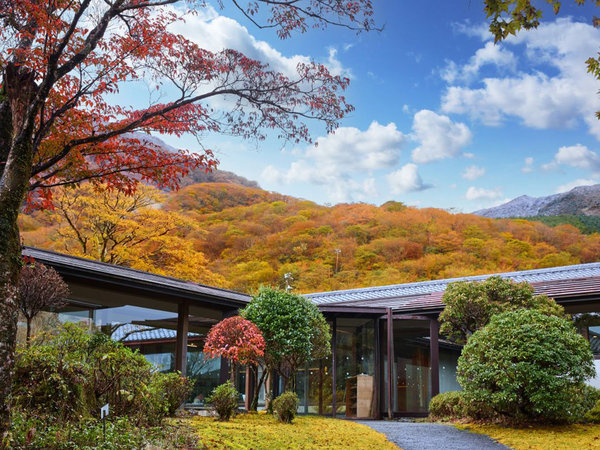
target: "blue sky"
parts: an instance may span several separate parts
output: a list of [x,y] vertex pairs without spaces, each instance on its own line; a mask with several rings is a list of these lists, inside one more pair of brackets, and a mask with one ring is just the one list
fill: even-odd
[[[204,13],[178,26],[178,31],[209,49],[235,48],[287,71],[301,58],[310,58],[327,64],[332,71],[349,75],[352,80],[347,96],[357,110],[343,120],[336,134],[327,136],[321,124],[310,125],[313,136],[320,146],[287,146],[273,138],[258,144],[221,136],[206,136],[204,146],[215,149],[221,168],[258,181],[263,188],[324,203],[361,201],[379,204],[391,199],[422,207],[453,208],[464,213],[496,204],[523,194],[541,196],[563,191],[574,185],[600,183],[600,122],[593,115],[600,108],[599,83],[586,73],[585,58],[596,54],[600,47],[600,31],[590,26],[595,8],[564,5],[558,19],[549,13],[541,27],[495,46],[487,30],[482,4],[478,1],[430,2],[375,1],[376,21],[385,24],[384,31],[357,35],[344,29],[315,30],[281,41],[273,31],[256,29],[232,8],[206,8]],[[200,145],[192,138],[164,139],[171,145],[197,151]]]

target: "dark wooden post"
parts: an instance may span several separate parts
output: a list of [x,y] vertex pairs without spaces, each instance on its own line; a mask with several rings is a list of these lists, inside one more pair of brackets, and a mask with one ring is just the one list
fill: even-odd
[[381,372],[380,368],[382,363],[382,357],[380,335],[380,321],[378,317],[374,319],[374,343],[375,347],[374,362],[374,384],[373,417],[376,419],[381,419],[380,394],[381,376]]
[[187,351],[188,341],[189,319],[189,304],[185,301],[178,304],[177,334],[176,337],[175,362],[175,370],[179,371],[185,377],[187,370]]
[[336,319],[334,316],[333,320],[332,333],[332,363],[331,367],[332,371],[332,416],[336,418],[336,411],[337,407],[336,400],[337,395],[336,380],[336,338],[337,330]]
[[431,395],[432,397],[439,394],[440,390],[439,369],[439,322],[435,319],[430,319],[430,347],[431,369]]
[[387,404],[388,418],[393,418],[393,392],[394,388],[393,371],[393,367],[395,356],[394,357],[393,338],[393,319],[392,308],[388,308],[387,313],[387,353],[388,369],[387,400]]
[[321,359],[319,362],[319,381],[318,385],[319,389],[318,394],[318,414],[322,416],[324,412],[323,409],[323,363]]

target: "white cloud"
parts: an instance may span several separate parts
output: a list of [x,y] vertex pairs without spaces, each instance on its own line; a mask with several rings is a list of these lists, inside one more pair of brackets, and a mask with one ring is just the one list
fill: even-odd
[[386,177],[390,189],[393,194],[402,194],[412,192],[421,191],[431,187],[431,185],[424,184],[418,172],[418,167],[416,164],[408,163],[398,170],[390,173]]
[[465,169],[461,175],[462,178],[468,180],[472,181],[477,179],[480,178],[485,175],[486,171],[486,169],[475,165],[471,165]]
[[578,179],[573,181],[572,181],[559,186],[555,189],[555,193],[560,193],[567,192],[576,187],[581,186],[586,186],[598,184],[598,180],[590,179]]
[[[217,11],[209,5],[201,9],[200,13],[193,15],[187,14],[185,22],[177,22],[171,26],[172,32],[179,33],[203,48],[214,52],[226,49],[234,49],[240,51],[246,56],[269,64],[271,69],[282,73],[289,77],[297,77],[297,72],[296,68],[299,63],[307,63],[312,59],[308,56],[302,55],[285,56],[266,42],[257,39],[249,32],[247,28],[231,18],[219,15]],[[337,59],[337,50],[329,49],[328,57],[322,61],[328,68],[332,74],[348,76],[351,72]]]
[[413,137],[421,144],[412,151],[412,158],[414,162],[421,163],[425,163],[437,160],[458,156],[461,152],[462,148],[470,143],[472,135],[468,127],[462,123],[455,123],[447,116],[438,114],[429,110],[421,110],[415,114],[413,124]]
[[524,167],[521,168],[521,172],[526,173],[530,173],[534,170],[532,166],[534,162],[534,158],[532,157],[526,157],[524,161]]
[[446,67],[442,72],[441,76],[446,82],[451,84],[459,81],[470,82],[478,75],[481,68],[487,65],[492,65],[503,71],[515,72],[517,59],[511,51],[505,49],[500,45],[496,45],[492,42],[487,42],[484,46],[476,51],[467,64],[460,66],[453,61],[449,61]]
[[600,170],[600,156],[596,153],[590,150],[586,146],[579,144],[571,146],[566,146],[560,147],[554,157],[553,161],[542,166],[543,170],[551,170],[556,168],[561,165],[590,170]]
[[468,188],[468,189],[465,195],[466,199],[471,201],[480,200],[493,200],[501,198],[503,196],[501,188],[489,189],[479,188],[472,186]]
[[[542,24],[537,30],[523,31],[505,41],[506,45],[525,46],[525,55],[530,65],[539,66],[528,73],[520,72],[514,75],[483,78],[481,87],[449,86],[442,99],[442,111],[450,113],[464,113],[488,125],[499,125],[509,116],[518,117],[526,126],[539,129],[572,127],[584,120],[590,132],[600,139],[600,124],[594,115],[597,105],[597,81],[586,71],[585,60],[596,53],[600,36],[600,31],[589,24],[574,22],[569,18]],[[455,66],[456,74],[478,66],[471,61],[461,67]],[[549,66],[554,71],[550,74],[541,71]],[[480,50],[488,48],[489,42]]]
[[359,171],[379,169],[389,167],[397,163],[400,154],[400,150],[406,139],[403,133],[399,131],[393,122],[386,125],[382,125],[374,120],[364,132],[354,127],[340,127],[335,132],[319,138],[315,141],[317,145],[308,147],[306,151],[307,157],[318,162],[320,166],[334,166],[339,168]]
[[369,200],[377,195],[375,181],[372,177],[357,182],[354,178],[362,176],[367,172],[391,167],[398,163],[401,149],[407,137],[398,130],[394,122],[384,126],[375,121],[370,124],[367,130],[362,131],[354,127],[339,127],[335,133],[316,139],[317,146],[308,146],[298,161],[292,162],[287,170],[281,170],[272,166],[265,168],[261,177],[273,184],[308,183],[324,186],[330,199],[335,202],[359,200]]

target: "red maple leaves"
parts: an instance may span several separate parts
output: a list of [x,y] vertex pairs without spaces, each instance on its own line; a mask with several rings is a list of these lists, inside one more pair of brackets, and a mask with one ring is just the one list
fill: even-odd
[[225,319],[212,327],[207,335],[203,351],[208,358],[223,357],[232,362],[244,365],[256,365],[264,355],[265,345],[265,341],[258,327],[250,321],[239,316],[235,316],[230,318]]

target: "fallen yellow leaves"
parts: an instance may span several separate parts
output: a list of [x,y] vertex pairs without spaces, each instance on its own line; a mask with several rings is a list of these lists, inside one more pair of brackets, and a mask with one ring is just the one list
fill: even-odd
[[519,428],[511,428],[499,425],[480,425],[468,424],[466,425],[455,425],[457,428],[480,434],[485,434],[516,450],[526,449],[531,450],[547,450],[600,449],[600,425],[594,424],[579,424],[560,426],[535,426]]
[[252,449],[257,450],[279,448],[307,449],[311,448],[328,449],[398,449],[395,445],[388,441],[384,435],[377,432],[366,426],[351,421],[313,416],[298,416],[291,425],[277,422],[271,415],[260,414],[242,414],[237,416],[229,422],[220,422],[208,417],[196,417],[191,421],[200,438],[200,446],[213,449]]

